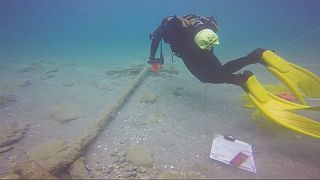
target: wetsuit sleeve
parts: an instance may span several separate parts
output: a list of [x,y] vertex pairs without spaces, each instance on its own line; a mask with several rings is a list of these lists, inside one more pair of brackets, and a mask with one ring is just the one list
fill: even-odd
[[149,58],[150,60],[154,59],[159,45],[160,41],[163,36],[163,30],[162,26],[160,26],[153,32],[152,36],[152,40],[150,50],[150,54]]

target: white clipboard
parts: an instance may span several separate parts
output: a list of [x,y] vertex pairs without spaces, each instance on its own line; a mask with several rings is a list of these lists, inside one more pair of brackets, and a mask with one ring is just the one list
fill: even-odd
[[224,163],[227,164],[232,165],[230,162],[237,154],[241,152],[247,155],[248,157],[244,162],[239,165],[238,168],[254,173],[257,173],[254,160],[252,146],[248,143],[237,140],[232,141],[225,139],[223,135],[217,134],[213,139],[213,141],[210,154],[210,158]]

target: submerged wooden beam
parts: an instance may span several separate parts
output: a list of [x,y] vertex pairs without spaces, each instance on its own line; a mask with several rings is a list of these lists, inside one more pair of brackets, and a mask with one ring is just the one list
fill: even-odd
[[[49,157],[46,159],[39,160],[39,163],[45,167],[46,161],[49,161],[54,163],[45,170],[53,174],[58,174],[62,170],[63,170],[72,164],[75,160],[79,158],[82,153],[82,150],[94,140],[98,136],[99,132],[104,129],[107,122],[112,119],[134,91],[139,85],[141,83],[147,72],[149,72],[149,65],[143,68],[135,78],[132,83],[120,97],[115,101],[114,105],[101,113],[100,114],[97,119],[94,120],[92,126],[88,128],[86,132],[81,133],[81,135],[72,142],[75,142],[65,147],[67,148],[61,148],[64,149],[56,153],[47,153],[50,154],[55,154],[56,157]],[[54,160],[55,161],[50,161],[50,158]]]

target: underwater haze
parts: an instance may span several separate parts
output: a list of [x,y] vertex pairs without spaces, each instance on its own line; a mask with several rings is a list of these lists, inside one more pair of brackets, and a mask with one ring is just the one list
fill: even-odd
[[271,0],[267,1],[261,0],[243,0],[239,1],[229,0],[205,0],[201,1],[191,0],[163,1],[135,0],[131,1],[125,0],[53,0],[28,0],[24,1],[16,0],[0,0],[0,19],[1,24],[0,35],[2,60],[13,58],[20,59],[31,58],[35,56],[87,56],[104,55],[108,52],[117,55],[131,54],[138,57],[143,61],[147,59],[149,48],[149,33],[153,32],[164,17],[171,15],[182,15],[192,13],[207,16],[213,15],[221,26],[220,32],[221,44],[216,51],[221,59],[240,56],[257,47],[268,48],[286,53],[294,49],[294,55],[308,53],[310,58],[303,61],[316,60],[319,55],[320,24],[319,17],[320,2],[316,0]]
[[[245,56],[257,48],[270,49],[286,60],[304,68],[320,76],[320,0],[0,0],[0,178],[17,179],[44,179],[32,175],[46,175],[47,179],[57,178],[76,179],[215,179],[320,179],[319,139],[304,135],[272,121],[265,119],[258,110],[250,107],[247,94],[243,88],[230,84],[218,84],[202,83],[190,73],[181,59],[173,57],[169,45],[163,43],[163,50],[165,61],[160,73],[152,73],[148,64],[150,47],[149,35],[159,26],[163,18],[174,15],[196,14],[202,16],[214,16],[220,27],[218,32],[220,44],[214,47],[214,53],[223,63]],[[249,143],[254,148],[250,157],[255,163],[256,174],[218,162],[210,158],[213,139],[217,134],[232,135],[238,140]],[[247,66],[242,70],[251,70],[264,87],[283,98],[297,100],[263,64],[257,63]],[[305,111],[296,113],[312,119],[312,123],[306,129],[318,133],[319,111]],[[319,88],[308,87],[311,93],[317,93]],[[314,98],[312,102],[319,106],[319,99]],[[285,111],[289,116],[297,112]],[[283,115],[285,110],[280,110],[278,114]]]

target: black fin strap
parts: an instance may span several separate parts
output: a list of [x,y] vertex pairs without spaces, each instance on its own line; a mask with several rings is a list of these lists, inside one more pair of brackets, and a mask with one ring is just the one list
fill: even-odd
[[163,59],[163,55],[162,44],[162,40],[161,38],[160,45],[160,58]]

